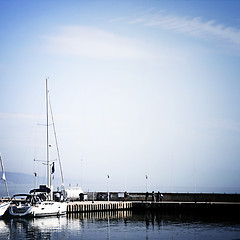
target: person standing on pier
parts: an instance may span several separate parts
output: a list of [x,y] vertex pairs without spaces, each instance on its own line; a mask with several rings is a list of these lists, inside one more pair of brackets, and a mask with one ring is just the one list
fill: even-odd
[[152,193],[152,202],[155,202],[155,194],[153,190]]
[[126,190],[124,193],[124,201],[126,201],[128,196],[128,194]]
[[157,202],[161,201],[160,200],[160,192],[158,191],[156,199]]
[[163,199],[163,195],[164,194],[160,193],[160,201],[164,200]]
[[148,199],[148,197],[149,193],[147,192],[146,191],[146,196],[145,201],[149,200]]
[[157,202],[162,201],[163,197],[163,194],[162,194],[158,191],[156,200]]

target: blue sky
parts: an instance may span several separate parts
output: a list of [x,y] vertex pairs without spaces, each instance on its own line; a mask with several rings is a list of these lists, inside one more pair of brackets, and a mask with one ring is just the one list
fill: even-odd
[[6,171],[45,174],[40,163],[33,163],[34,158],[44,159],[44,127],[37,125],[44,122],[44,103],[45,79],[49,76],[49,84],[65,177],[73,184],[81,184],[84,190],[106,190],[108,173],[110,177],[110,186],[111,190],[146,191],[146,175],[148,175],[147,190],[174,191],[203,191],[239,192],[240,126],[239,64],[240,58],[240,1],[222,1],[0,1],[0,76],[1,84],[0,107],[0,144]]

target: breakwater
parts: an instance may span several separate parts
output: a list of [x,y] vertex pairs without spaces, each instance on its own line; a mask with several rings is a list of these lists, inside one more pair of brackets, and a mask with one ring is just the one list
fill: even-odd
[[240,214],[240,194],[233,194],[211,193],[163,193],[163,201],[155,202],[156,198],[153,199],[150,193],[146,200],[146,193],[128,193],[125,196],[123,193],[113,192],[109,193],[109,197],[110,201],[107,201],[108,193],[104,192],[92,193],[92,192],[87,194],[88,196],[88,201],[73,201],[68,203],[67,213],[92,212],[114,211],[125,210],[130,210],[143,211],[147,210],[160,211],[193,211],[205,213],[219,213]]
[[76,201],[74,202],[69,202],[67,208],[67,213],[101,212],[110,211],[124,211],[129,210],[144,211],[148,210],[153,211],[171,211],[178,212],[176,211],[182,212],[186,211],[206,213],[225,213],[239,215],[240,211],[240,203],[222,202],[163,202],[165,201],[159,202],[149,202],[151,201],[143,202],[145,201],[137,202],[139,201],[131,202],[114,202],[110,201],[105,202],[101,201],[101,202],[96,201],[94,202],[88,201],[84,202]]
[[156,202],[133,202],[132,207],[133,205],[133,210],[138,210],[142,211],[142,210],[163,211],[185,212],[191,212],[206,213],[210,214],[211,213],[224,214],[239,215],[240,211],[240,203],[218,202]]

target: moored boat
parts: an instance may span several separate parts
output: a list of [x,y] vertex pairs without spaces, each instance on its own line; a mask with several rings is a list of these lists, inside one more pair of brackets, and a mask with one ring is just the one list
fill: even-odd
[[6,199],[2,199],[2,201],[0,203],[0,217],[1,217],[5,214],[11,203],[11,201],[9,195],[7,183],[4,169],[2,157],[0,152],[0,159],[2,171],[2,178],[1,178],[5,183],[5,188],[7,193],[7,197]]
[[62,215],[66,213],[67,206],[67,202],[66,202],[62,200],[61,202],[62,196],[58,201],[48,200],[48,194],[49,194],[51,190],[44,185],[41,185],[39,189],[35,189],[31,190],[29,194],[15,194],[11,200],[15,203],[9,208],[9,212],[11,216],[16,217],[36,217],[47,216]]
[[[53,194],[53,187],[51,183],[51,174],[55,171],[54,166],[54,162],[50,163],[50,156],[49,131],[49,127],[50,123],[49,118],[50,113],[52,114],[52,111],[50,112],[49,95],[48,86],[48,82],[46,78],[46,95],[47,121],[46,125],[47,129],[46,134],[46,160],[45,164],[47,168],[47,185],[42,185],[37,189],[33,189],[27,194],[15,194],[12,199],[12,203],[13,202],[9,208],[9,212],[11,216],[16,217],[41,217],[46,216],[61,215],[66,213],[67,209],[66,194],[64,186],[63,177],[60,161],[60,158],[58,158],[61,171],[62,179],[62,190],[57,192],[55,196]],[[54,126],[54,122],[50,125]],[[51,171],[51,165],[52,166],[52,173]],[[55,132],[55,126],[54,128],[54,134]],[[53,122],[53,115],[52,120]]]

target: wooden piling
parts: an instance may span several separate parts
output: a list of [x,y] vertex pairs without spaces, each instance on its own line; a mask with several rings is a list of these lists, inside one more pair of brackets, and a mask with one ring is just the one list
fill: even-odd
[[130,202],[94,202],[89,201],[85,202],[69,202],[67,208],[67,213],[89,212],[94,212],[111,211],[126,210],[126,209],[130,210],[132,207],[132,203]]

